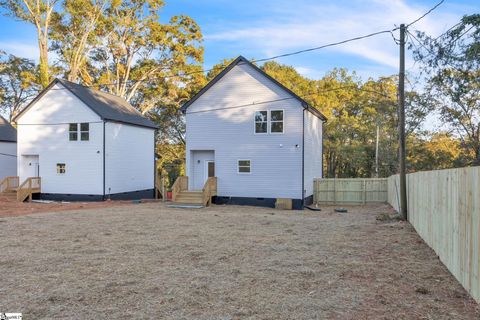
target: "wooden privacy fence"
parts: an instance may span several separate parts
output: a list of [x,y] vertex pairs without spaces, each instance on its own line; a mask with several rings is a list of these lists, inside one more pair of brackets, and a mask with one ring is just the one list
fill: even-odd
[[387,178],[332,178],[326,179],[318,178],[314,180],[314,203],[323,204],[362,204],[383,202],[387,202],[387,187],[388,185]]
[[[407,174],[407,193],[409,221],[424,240],[437,254],[440,259],[476,301],[480,303],[480,239],[479,235],[480,227],[480,167],[465,168],[420,172]],[[399,175],[388,177],[388,201],[398,212],[399,206]]]

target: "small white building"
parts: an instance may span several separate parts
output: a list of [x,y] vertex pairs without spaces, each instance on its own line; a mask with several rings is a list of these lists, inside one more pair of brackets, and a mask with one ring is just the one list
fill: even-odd
[[15,128],[4,118],[0,115],[0,181],[6,177],[11,176],[17,176],[17,133]]
[[229,203],[267,206],[274,207],[277,198],[292,199],[293,208],[300,209],[313,202],[313,178],[322,176],[322,126],[326,119],[320,112],[284,86],[244,58],[240,56],[229,65],[188,102],[181,108],[186,117],[186,174],[189,178],[189,190],[194,191],[201,190],[208,176],[217,176],[217,197],[213,200],[218,204]]
[[41,176],[41,198],[57,200],[87,200],[152,198],[154,194],[155,164],[155,124],[143,116],[125,100],[117,96],[63,80],[56,79],[46,88],[15,118],[18,132],[18,174],[21,183],[29,177]]

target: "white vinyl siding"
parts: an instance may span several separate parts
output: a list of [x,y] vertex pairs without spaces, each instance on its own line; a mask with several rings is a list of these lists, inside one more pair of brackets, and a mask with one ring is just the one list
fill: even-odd
[[[103,123],[98,115],[60,84],[57,84],[24,113],[18,120],[17,132],[18,136],[18,174],[22,182],[32,173],[28,160],[33,156],[38,155],[39,165],[39,174],[42,178],[42,193],[103,195]],[[69,141],[70,123],[89,123],[89,141]],[[64,174],[57,174],[57,162],[66,164],[66,170]]]
[[311,196],[313,193],[313,178],[322,178],[322,155],[323,157],[322,148],[322,128],[323,124],[322,120],[317,117],[310,112],[305,111],[305,136],[304,140],[305,158],[304,172],[305,186],[305,197]]
[[105,144],[106,152],[106,173],[105,194],[111,194],[141,190],[154,189],[154,130],[152,129],[111,122],[107,122],[105,130],[106,132]]
[[14,142],[0,141],[0,180],[8,176],[17,176],[17,143]]
[[[190,150],[213,150],[215,154],[215,170],[218,185],[217,190],[219,196],[267,198],[285,198],[300,199],[302,192],[302,149],[297,146],[302,146],[302,115],[303,109],[300,102],[295,99],[263,103],[261,109],[255,103],[292,97],[291,95],[250,66],[245,64],[240,64],[231,69],[225,76],[201,96],[186,111],[187,175],[190,175]],[[252,126],[257,111],[270,111],[273,110],[284,110],[283,134],[256,134]],[[238,159],[251,159],[251,174],[238,174]],[[251,106],[218,110],[217,109],[250,104]]]

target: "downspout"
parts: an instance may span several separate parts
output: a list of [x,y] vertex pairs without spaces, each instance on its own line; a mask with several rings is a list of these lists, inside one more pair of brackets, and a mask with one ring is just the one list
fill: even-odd
[[105,144],[106,139],[105,136],[105,121],[103,121],[103,199],[105,202],[105,196],[106,178],[106,162],[105,149],[106,151]]
[[323,178],[324,174],[324,123],[325,123],[322,119],[321,125],[322,123],[322,128],[321,137],[322,141],[321,142],[321,152],[322,150],[321,159],[321,168],[322,174],[320,178]]
[[304,150],[305,152],[304,148],[305,128],[305,113],[306,109],[304,106],[302,114],[302,183],[301,202],[301,206],[303,210],[304,204],[305,195],[304,182],[305,184],[304,169],[304,159],[305,157]]
[[[156,178],[157,180],[157,170],[156,151],[156,139],[157,129],[154,130],[153,149],[153,160],[154,166],[153,164],[154,174],[154,183],[153,187],[154,191],[154,199],[157,199]],[[162,197],[164,196],[162,193]],[[163,190],[162,191],[163,193]]]

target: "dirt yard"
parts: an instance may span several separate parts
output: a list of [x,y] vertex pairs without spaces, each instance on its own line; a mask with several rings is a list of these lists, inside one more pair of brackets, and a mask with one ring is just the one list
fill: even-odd
[[95,208],[101,208],[131,204],[132,204],[132,201],[115,201],[93,202],[53,202],[49,203],[27,202],[23,202],[11,201],[0,199],[0,218],[5,217],[9,217],[44,212],[51,212]]
[[435,255],[407,223],[386,219],[376,220],[380,213],[390,213],[389,206],[354,207],[345,214],[334,213],[331,207],[320,212],[304,211],[281,211],[251,207],[217,206],[201,210],[170,209],[159,203],[143,204],[0,218],[0,312],[22,312],[25,319],[317,319],[480,319],[480,312],[477,305],[448,272]]

